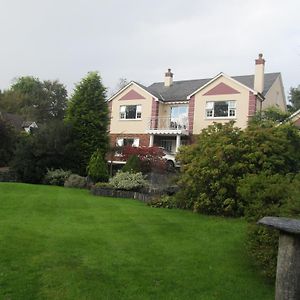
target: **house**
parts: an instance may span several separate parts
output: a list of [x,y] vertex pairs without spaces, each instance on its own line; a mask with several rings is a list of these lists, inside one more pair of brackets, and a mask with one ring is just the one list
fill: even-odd
[[163,147],[172,153],[176,153],[180,145],[192,142],[195,135],[199,134],[202,130],[214,122],[226,122],[233,119],[238,127],[245,128],[249,119],[258,111],[267,107],[275,105],[286,111],[286,103],[282,81],[280,73],[264,73],[265,60],[260,53],[255,62],[255,71],[254,75],[235,76],[231,77],[223,73],[218,74],[212,78],[177,81],[173,80],[174,75],[169,68],[165,74],[164,81],[154,83],[147,87],[133,80],[111,97],[108,101],[110,112],[110,138],[113,145],[151,146],[155,145]]
[[12,126],[17,131],[24,131],[28,133],[30,133],[31,129],[36,128],[38,128],[36,122],[29,121],[25,121],[23,117],[17,114],[8,113],[1,111],[0,112],[0,118]]
[[22,128],[25,132],[30,133],[32,129],[33,130],[37,128],[39,127],[37,126],[36,122],[28,121],[24,121],[22,124]]

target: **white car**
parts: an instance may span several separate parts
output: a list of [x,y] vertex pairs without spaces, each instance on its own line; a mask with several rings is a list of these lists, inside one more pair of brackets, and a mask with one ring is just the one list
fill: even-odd
[[163,159],[165,159],[167,162],[167,168],[169,169],[173,169],[175,167],[180,167],[180,165],[178,161],[176,161],[175,156],[175,155],[171,153],[164,149],[163,150],[164,154]]

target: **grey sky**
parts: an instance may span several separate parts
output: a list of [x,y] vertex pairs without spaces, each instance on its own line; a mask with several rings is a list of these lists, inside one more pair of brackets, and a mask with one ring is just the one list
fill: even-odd
[[290,87],[300,85],[300,23],[299,18],[300,0],[260,0],[244,1],[226,0],[220,1],[164,0],[118,0],[50,0],[0,0],[1,9],[0,28],[1,45],[0,50],[0,89],[7,89],[16,76],[30,75],[44,79],[59,79],[71,92],[78,81],[89,71],[98,70],[102,76],[104,84],[113,89],[121,76],[147,85],[155,81],[162,81],[164,72],[170,67],[174,73],[174,80],[212,77],[221,71],[229,75],[254,74],[254,60],[259,52],[263,52],[266,60],[266,72],[282,72],[286,93]]

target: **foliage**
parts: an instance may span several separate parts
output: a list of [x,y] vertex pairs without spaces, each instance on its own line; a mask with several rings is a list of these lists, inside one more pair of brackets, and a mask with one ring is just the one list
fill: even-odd
[[274,124],[283,122],[285,120],[289,117],[290,113],[286,112],[275,106],[273,106],[267,108],[261,112],[255,113],[257,114],[253,117],[252,117],[250,121],[250,125],[256,124],[257,125],[268,124],[269,126]]
[[62,169],[57,169],[53,170],[53,169],[50,170],[48,169],[44,179],[44,183],[47,184],[51,185],[64,186],[64,184],[67,179],[71,174],[71,171],[65,171]]
[[178,182],[181,189],[176,195],[179,207],[192,209],[203,213],[212,214],[236,216],[243,215],[246,204],[244,198],[240,198],[237,193],[237,187],[239,180],[248,174],[255,174],[263,172],[269,175],[276,174],[297,173],[300,169],[300,141],[299,134],[293,126],[287,125],[283,125],[275,127],[257,125],[253,124],[243,131],[233,126],[232,122],[224,124],[216,123],[203,130],[195,144],[181,148],[179,155],[178,155],[182,165],[182,172]]
[[196,143],[190,146],[182,147],[178,156],[182,166],[182,172],[178,182],[181,189],[177,194],[178,203],[180,207],[192,209],[201,212],[210,214],[241,215],[242,204],[237,202],[236,192],[235,187],[241,174],[245,172],[246,166],[242,163],[243,147],[241,143],[241,138],[242,132],[240,129],[233,127],[233,123],[228,123],[223,125],[218,122],[202,131]]
[[71,174],[67,179],[64,184],[65,187],[74,188],[80,188],[80,189],[88,187],[87,186],[87,182],[86,178],[81,176],[77,174]]
[[76,87],[74,93],[71,98],[67,110],[67,117],[66,119],[68,123],[72,124],[74,131],[74,140],[77,142],[79,151],[81,156],[78,162],[78,170],[79,174],[86,174],[86,167],[91,156],[98,148],[102,151],[103,159],[108,147],[108,127],[109,121],[108,106],[106,100],[106,90],[102,84],[101,79],[97,72],[91,72],[84,78],[81,81]]
[[94,184],[94,187],[97,188],[113,188],[112,185],[108,182],[98,182]]
[[300,91],[299,87],[297,88],[291,88],[289,92],[289,99],[290,105],[288,105],[288,109],[290,112],[294,112],[300,109]]
[[64,116],[67,102],[67,91],[64,85],[55,80],[56,81],[45,80],[47,81],[41,81],[37,78],[28,76],[17,78],[16,80],[9,90],[3,92],[1,96],[0,107],[7,112],[20,114],[28,120],[35,121],[39,123],[44,123],[53,120],[62,120]]
[[0,167],[7,166],[11,160],[12,158],[15,147],[17,140],[17,135],[13,127],[8,124],[3,120],[2,120],[0,115]]
[[149,204],[152,207],[163,208],[167,208],[172,209],[170,208],[175,208],[177,207],[177,203],[176,198],[166,195],[162,195],[164,196],[157,197],[151,200]]
[[141,189],[142,188],[147,186],[147,182],[144,178],[142,173],[141,172],[137,173],[123,172],[118,172],[110,181],[111,186],[115,188],[116,189],[129,190],[133,190],[137,191]]
[[166,171],[166,162],[163,158],[164,154],[163,149],[159,147],[139,147],[125,146],[122,150],[122,156],[124,160],[128,160],[129,158],[133,156],[137,156],[139,159],[142,173],[148,173],[154,171],[154,172],[163,173]]
[[131,155],[128,159],[125,165],[122,169],[123,172],[126,172],[137,173],[142,171],[141,162],[138,156],[135,154],[136,155]]
[[74,171],[77,166],[79,154],[78,153],[78,149],[73,142],[72,129],[70,126],[60,122],[53,122],[46,125],[42,126],[34,133],[30,135],[24,135],[19,139],[12,164],[13,169],[17,175],[18,179],[23,182],[36,183],[40,183],[43,179],[48,169],[60,169],[60,168]]
[[92,155],[87,168],[88,172],[88,176],[95,182],[101,181],[105,182],[108,181],[109,177],[108,170],[106,162],[103,157],[103,155],[99,149],[97,149]]
[[276,266],[278,243],[278,233],[274,230],[269,229],[261,226],[256,225],[256,222],[264,216],[278,216],[285,217],[300,218],[300,176],[284,175],[277,174],[269,175],[262,173],[260,174],[251,174],[242,179],[239,183],[238,190],[240,197],[244,198],[248,205],[245,213],[249,224],[247,232],[247,241],[248,249],[252,257],[255,264],[259,266],[265,276],[274,279],[276,272]]

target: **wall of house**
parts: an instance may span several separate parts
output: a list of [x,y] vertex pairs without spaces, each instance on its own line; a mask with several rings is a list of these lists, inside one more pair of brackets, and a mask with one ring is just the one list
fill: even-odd
[[[213,122],[220,122],[224,123],[233,120],[236,122],[236,126],[242,128],[246,128],[249,117],[249,90],[245,88],[231,80],[227,78],[222,76],[208,86],[198,92],[195,96],[194,117],[193,130],[193,134],[199,134],[202,130],[208,126],[213,124]],[[211,119],[206,117],[205,110],[207,101],[228,101],[231,100],[236,100],[236,117],[232,118],[217,118]],[[209,91],[221,83],[223,83],[237,91],[239,93],[230,94],[226,94],[204,95]]]
[[[142,89],[136,85],[131,85],[110,102],[112,102],[111,107],[111,113],[110,134],[117,134],[121,133],[124,134],[128,133],[133,134],[141,134],[145,133],[146,129],[147,129],[149,124],[149,120],[151,116],[152,102],[152,96]],[[129,120],[124,119],[120,119],[120,105],[141,105],[142,109],[142,115],[141,119]],[[124,100],[122,99],[127,93],[133,91],[141,95],[145,99],[128,99]]]
[[286,105],[286,101],[281,76],[278,76],[266,95],[265,94],[265,99],[262,104],[262,109],[264,109],[271,106],[276,106],[285,111],[287,110]]
[[159,103],[159,117],[164,118],[169,118],[170,116],[170,105],[165,104],[163,103]]

